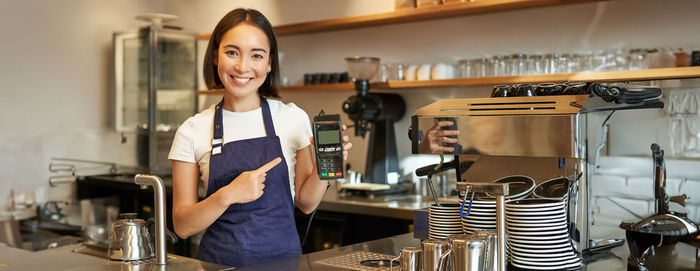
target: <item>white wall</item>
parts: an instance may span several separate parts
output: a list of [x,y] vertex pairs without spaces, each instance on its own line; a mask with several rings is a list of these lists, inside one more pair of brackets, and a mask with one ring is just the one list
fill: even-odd
[[[17,193],[32,194],[35,189],[47,189],[48,165],[51,157],[65,157],[135,164],[135,138],[127,134],[127,144],[121,144],[121,136],[110,129],[112,61],[112,33],[135,28],[144,24],[133,19],[137,14],[164,11],[164,0],[146,1],[135,0],[113,1],[74,0],[62,1],[20,0],[2,0],[0,4],[0,80],[0,174],[0,208],[4,209],[5,200],[11,188]],[[70,185],[50,190],[47,196],[57,198],[66,198]]]

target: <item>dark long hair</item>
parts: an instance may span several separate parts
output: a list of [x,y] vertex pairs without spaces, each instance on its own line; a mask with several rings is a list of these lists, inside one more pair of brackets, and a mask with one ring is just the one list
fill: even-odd
[[243,9],[239,8],[231,11],[227,14],[219,21],[211,35],[206,51],[204,61],[203,74],[206,85],[208,89],[222,89],[224,87],[218,75],[217,68],[214,63],[214,59],[218,51],[222,37],[227,31],[241,23],[246,22],[258,27],[265,33],[268,39],[270,47],[270,60],[271,70],[268,74],[265,81],[258,90],[259,95],[265,97],[274,97],[279,98],[279,86],[280,78],[277,41],[273,28],[270,23],[264,15],[258,11],[253,9]]

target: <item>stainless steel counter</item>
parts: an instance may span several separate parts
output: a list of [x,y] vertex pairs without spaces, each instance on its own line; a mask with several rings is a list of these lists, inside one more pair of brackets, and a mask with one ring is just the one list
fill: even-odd
[[0,270],[5,271],[15,270],[19,271],[32,270],[45,270],[98,271],[102,270],[137,271],[141,270],[158,271],[197,271],[232,270],[232,268],[175,255],[168,255],[168,265],[155,265],[148,261],[136,264],[113,261],[104,258],[72,252],[75,249],[79,248],[81,244],[70,245],[56,248],[43,250],[34,252],[10,247],[0,244]]
[[[407,246],[420,246],[420,240],[413,238],[413,233],[408,233],[400,235],[333,249],[326,250],[299,256],[241,268],[235,270],[251,270],[261,271],[284,270],[301,270],[299,271],[311,270],[316,271],[359,270],[361,269],[354,269],[335,267],[321,262],[332,262],[327,260],[350,254],[358,254],[362,252],[368,252],[392,256],[397,255],[401,248]],[[581,270],[588,271],[620,271],[627,270],[627,264],[628,248],[625,246],[612,249],[611,254],[601,258],[594,262],[584,266]],[[679,255],[678,260],[674,263],[668,263],[669,267],[674,266],[668,270],[696,270],[700,269],[700,263],[692,261],[692,256],[695,252],[695,248],[684,244],[678,244],[677,248]],[[369,268],[365,270],[389,270],[388,266],[385,268]]]
[[[320,203],[318,209],[322,211],[328,211],[376,216],[409,220],[413,220],[413,211],[417,209],[427,208],[434,202],[432,197],[428,196],[402,194],[370,197],[354,195],[347,193],[339,193],[331,186]],[[443,198],[439,198],[440,202],[458,202],[457,197],[447,199]]]
[[[414,238],[412,233],[395,236],[317,252],[303,255],[240,268],[232,268],[169,254],[169,263],[165,266],[159,266],[149,263],[133,264],[110,261],[103,258],[71,252],[81,245],[72,245],[35,252],[27,251],[0,245],[0,270],[86,270],[154,270],[199,270],[203,271],[214,270],[249,270],[264,271],[297,270],[327,271],[334,270],[361,270],[337,266],[328,265],[331,259],[335,259],[352,254],[361,255],[354,258],[371,255],[387,258],[397,254],[402,247],[411,246],[420,246],[420,240]],[[582,270],[587,271],[627,270],[626,266],[628,251],[626,245],[612,249],[611,254],[583,267]],[[684,244],[679,244],[677,248],[679,256],[677,262],[667,264],[672,270],[700,270],[700,263],[694,262],[692,256],[695,252],[695,248]],[[390,270],[387,268],[369,268],[365,270]]]

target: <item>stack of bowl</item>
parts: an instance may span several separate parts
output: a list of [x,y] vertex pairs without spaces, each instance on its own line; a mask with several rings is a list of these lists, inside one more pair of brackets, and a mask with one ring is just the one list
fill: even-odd
[[570,182],[566,177],[559,177],[542,182],[536,186],[533,192],[535,198],[552,199],[557,200],[568,201],[568,194]]

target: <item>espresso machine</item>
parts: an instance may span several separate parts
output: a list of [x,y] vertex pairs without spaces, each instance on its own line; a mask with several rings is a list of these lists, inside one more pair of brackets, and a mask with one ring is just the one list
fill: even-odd
[[[489,192],[489,187],[484,185],[499,178],[510,175],[524,175],[532,177],[537,183],[553,178],[563,176],[569,179],[568,194],[568,214],[569,234],[577,253],[582,257],[588,253],[596,250],[595,243],[590,239],[589,224],[589,180],[592,174],[587,150],[589,126],[588,113],[595,112],[663,107],[661,89],[636,87],[627,85],[610,83],[589,83],[576,95],[556,95],[525,97],[501,97],[440,100],[418,109],[412,117],[409,133],[413,154],[437,154],[421,144],[441,120],[454,122],[451,127],[439,127],[439,129],[458,130],[457,143],[449,143],[454,150],[450,153],[437,153],[443,155],[454,155],[454,161],[441,164],[433,171],[446,170],[438,167],[453,167],[457,173],[457,189],[462,196],[467,189]],[[498,229],[499,239],[503,241],[503,196],[490,190],[491,195],[497,195]],[[501,194],[508,195],[508,187],[497,187]]]

